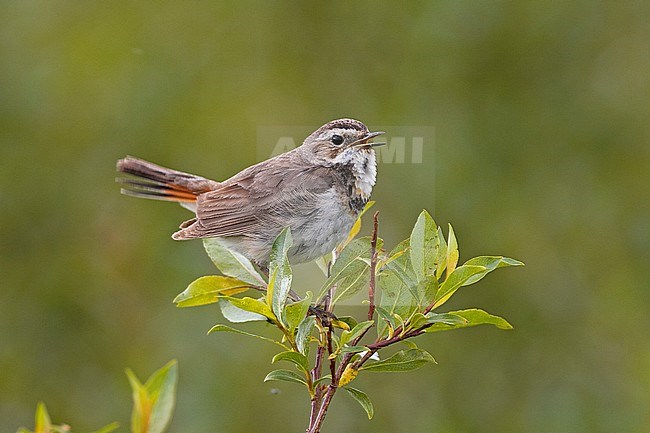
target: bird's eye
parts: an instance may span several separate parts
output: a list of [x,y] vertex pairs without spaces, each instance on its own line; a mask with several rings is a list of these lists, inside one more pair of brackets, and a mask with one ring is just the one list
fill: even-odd
[[333,135],[331,139],[331,141],[333,144],[338,146],[342,144],[344,141],[343,137],[342,137],[339,135]]

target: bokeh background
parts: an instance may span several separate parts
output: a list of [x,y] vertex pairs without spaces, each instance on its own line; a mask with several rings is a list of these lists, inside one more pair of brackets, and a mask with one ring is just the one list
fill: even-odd
[[[0,12],[0,432],[12,432],[21,425],[31,426],[37,401],[45,401],[55,422],[66,422],[82,433],[118,419],[127,432],[132,398],[124,369],[130,366],[143,379],[171,358],[179,358],[180,378],[177,409],[169,432],[303,431],[307,416],[306,393],[294,384],[262,383],[275,348],[234,335],[204,335],[220,318],[217,308],[177,309],[170,302],[193,278],[214,272],[199,242],[173,242],[169,235],[189,214],[180,207],[121,196],[115,183],[114,161],[127,153],[221,180],[258,161],[257,134],[261,126],[317,125],[347,115],[378,127],[435,127],[435,141],[424,147],[423,164],[381,164],[374,197],[381,215],[381,233],[389,246],[406,237],[421,208],[432,210],[439,224],[454,223],[463,260],[479,254],[504,254],[527,262],[525,268],[500,270],[458,293],[448,308],[479,306],[509,319],[517,329],[509,333],[486,327],[421,337],[419,343],[432,352],[440,364],[411,373],[361,376],[355,384],[372,396],[377,414],[372,421],[345,395],[337,397],[324,428],[331,432],[543,432],[650,432],[650,3],[639,1],[447,1],[403,3],[371,2],[312,4],[293,2],[96,2],[4,1]],[[318,284],[318,272],[312,264],[297,269],[302,285]]]

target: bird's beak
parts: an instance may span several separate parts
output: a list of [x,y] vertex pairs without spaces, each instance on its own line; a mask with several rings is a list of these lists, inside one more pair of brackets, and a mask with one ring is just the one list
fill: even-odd
[[382,131],[377,131],[375,132],[369,132],[362,138],[354,143],[352,143],[351,147],[375,147],[387,144],[385,142],[377,142],[379,143],[371,142],[367,142],[375,137],[386,133]]

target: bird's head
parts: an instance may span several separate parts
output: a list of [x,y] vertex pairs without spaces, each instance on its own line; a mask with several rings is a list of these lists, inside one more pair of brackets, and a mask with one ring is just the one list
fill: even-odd
[[374,147],[385,144],[386,143],[373,143],[372,138],[385,133],[380,131],[371,133],[363,123],[353,119],[344,118],[331,121],[320,127],[305,139],[302,146],[307,151],[320,163],[324,165],[349,164],[360,159],[371,157],[374,161]]

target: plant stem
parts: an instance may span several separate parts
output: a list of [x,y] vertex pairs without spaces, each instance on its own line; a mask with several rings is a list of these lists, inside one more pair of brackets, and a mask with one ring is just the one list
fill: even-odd
[[[327,328],[326,329],[327,343],[328,355],[332,355],[333,351],[332,336],[332,329],[331,324],[328,324]],[[333,379],[336,373],[336,357],[332,357],[330,360],[330,372],[332,376]]]
[[[306,431],[309,433],[319,433],[323,422],[333,397],[337,390],[339,381],[342,374],[354,355],[352,354],[346,354],[342,359],[338,367],[336,365],[336,359],[330,359],[330,371],[333,378],[324,395],[321,396],[322,388],[317,388],[317,393],[312,400],[309,426]],[[371,254],[369,290],[368,294],[369,300],[368,320],[372,320],[375,312],[375,302],[376,270],[378,253],[377,249],[378,229],[378,216],[379,212],[375,212],[373,219],[373,231],[371,241]],[[331,312],[333,306],[332,301],[336,287],[332,287],[325,297],[325,311]],[[331,324],[327,322],[326,327],[327,348],[331,356],[333,350],[332,341],[332,331]],[[354,345],[358,343],[368,330],[353,340],[350,344]],[[319,366],[322,358],[322,351],[317,359]],[[315,414],[315,406],[318,406],[318,410]],[[319,350],[322,350],[322,346],[319,346]]]
[[[322,368],[322,361],[325,351],[324,335],[322,331],[322,324],[320,320],[317,316],[316,320],[319,321],[320,325],[317,329],[321,330],[316,356],[314,368],[310,371],[311,381],[313,385],[321,376]],[[322,400],[323,390],[323,386],[317,385],[314,390],[311,400],[311,408],[310,413],[309,426],[312,426],[315,421]]]
[[[306,433],[319,433],[326,414],[332,399],[338,388],[338,384],[341,376],[352,359],[353,354],[346,354],[343,358],[335,374],[332,375],[332,381],[324,395],[318,409],[318,412],[315,417],[310,417],[310,425]],[[361,359],[357,360],[354,364],[355,368],[361,367],[376,352],[382,348],[396,343],[409,338],[417,336],[423,333],[425,329],[415,329],[401,335],[396,333],[392,338],[385,340],[381,340],[367,346],[369,350],[365,354]],[[312,405],[312,415],[313,413],[313,403]]]
[[328,387],[323,399],[316,417],[313,423],[310,423],[310,427],[307,429],[307,433],[319,433],[326,414],[330,404],[333,396],[337,389],[337,386],[332,382]]

